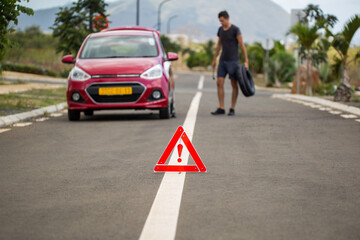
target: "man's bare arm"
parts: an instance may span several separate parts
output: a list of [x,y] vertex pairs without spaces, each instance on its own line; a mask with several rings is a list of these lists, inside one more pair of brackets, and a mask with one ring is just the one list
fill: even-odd
[[246,48],[244,44],[243,39],[241,34],[239,34],[238,36],[237,34],[237,39],[241,49],[244,56],[245,61],[244,64],[247,70],[248,68],[249,70],[248,62],[248,58]]
[[222,44],[220,38],[218,38],[218,40],[215,53],[212,65],[213,68],[215,68],[216,64],[216,60],[219,54],[220,50],[222,46]]

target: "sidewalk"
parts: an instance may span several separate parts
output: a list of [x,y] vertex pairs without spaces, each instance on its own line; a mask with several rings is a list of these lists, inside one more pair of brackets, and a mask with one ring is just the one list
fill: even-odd
[[349,106],[345,104],[324,99],[316,97],[312,97],[308,96],[293,94],[275,94],[271,97],[275,98],[287,100],[292,101],[303,101],[320,105],[326,107],[327,107],[341,111],[356,115],[356,116],[360,117],[360,108]]

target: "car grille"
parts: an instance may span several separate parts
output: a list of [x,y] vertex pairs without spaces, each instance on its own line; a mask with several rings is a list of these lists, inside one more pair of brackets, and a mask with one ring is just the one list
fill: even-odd
[[[100,103],[119,103],[136,102],[141,96],[145,90],[145,87],[139,83],[116,83],[106,84],[101,83],[97,84],[93,84],[86,89],[89,95],[95,102]],[[132,94],[130,95],[99,95],[99,88],[108,88],[111,87],[132,87]]]

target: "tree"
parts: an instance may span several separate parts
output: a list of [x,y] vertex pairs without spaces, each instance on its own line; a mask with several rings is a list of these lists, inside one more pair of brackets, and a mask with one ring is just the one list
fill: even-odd
[[[15,31],[14,26],[18,24],[18,17],[20,13],[24,13],[28,15],[33,15],[34,13],[32,9],[20,5],[17,3],[22,1],[20,0],[1,0],[0,3],[0,13],[1,11],[0,18],[0,60],[4,57],[5,53],[7,47],[12,47],[12,43],[6,35],[10,33]],[[29,2],[29,0],[26,1]]]
[[170,40],[171,39],[164,35],[161,35],[160,40],[161,38],[162,45],[163,45],[166,52],[172,52],[179,53],[177,52],[181,51],[181,47],[180,44],[177,43]]
[[300,22],[290,28],[289,33],[291,33],[297,36],[298,37],[298,41],[303,49],[305,49],[305,53],[307,61],[307,93],[312,96],[312,90],[311,77],[310,79],[311,73],[311,50],[315,42],[320,36],[318,32],[320,26],[316,24],[312,26],[306,25]]
[[351,61],[355,61],[360,58],[360,50],[353,59],[349,59],[348,51],[350,47],[351,42],[356,32],[360,27],[360,15],[354,15],[346,22],[344,26],[342,31],[337,34],[333,35],[329,30],[327,34],[333,37],[332,45],[337,52],[337,56],[335,57],[335,61],[338,67],[340,66],[342,69],[341,79],[341,83],[339,87],[335,93],[334,100],[337,101],[349,101],[352,95],[350,83],[350,79],[348,75],[348,66]]
[[326,52],[324,52],[326,48],[325,42],[319,43],[323,45],[315,45],[317,39],[321,36],[320,31],[322,29],[329,31],[329,28],[333,27],[337,21],[337,19],[334,15],[326,14],[325,15],[318,5],[309,4],[304,10],[305,14],[304,18],[298,23],[290,28],[289,32],[297,36],[300,44],[300,50],[304,55],[307,60],[307,93],[312,96],[312,88],[310,76],[311,74],[311,62],[315,60],[316,61],[322,61],[326,60]]
[[69,8],[60,8],[60,10],[57,14],[54,25],[51,29],[53,30],[53,36],[59,38],[59,42],[57,48],[57,53],[62,52],[65,54],[71,54],[75,55],[79,49],[84,39],[87,35],[89,31],[86,31],[86,26],[84,22],[85,14],[81,13],[75,14],[74,8]]
[[98,23],[94,19],[101,15],[101,23],[105,23],[106,27],[106,17],[109,16],[105,14],[105,7],[108,5],[102,0],[80,0],[80,1],[72,3],[72,7],[68,8],[60,8],[52,28],[53,32],[53,36],[59,38],[59,43],[57,47],[57,52],[64,52],[64,54],[76,54],[80,47],[85,37],[92,32],[102,29],[97,26],[93,23]]
[[104,13],[106,13],[106,9],[105,9],[108,4],[103,0],[79,0],[77,3],[75,8],[77,12],[81,12],[84,11],[86,19],[88,19],[88,31],[89,33],[94,32],[93,25],[93,20],[95,15],[99,14],[101,15],[105,18],[108,16]]
[[305,15],[301,22],[305,24],[309,24],[312,22],[319,23],[321,21],[325,28],[326,27],[334,27],[334,26],[338,20],[336,16],[329,14],[324,14],[322,10],[318,7],[320,6],[318,5],[309,4],[304,10]]

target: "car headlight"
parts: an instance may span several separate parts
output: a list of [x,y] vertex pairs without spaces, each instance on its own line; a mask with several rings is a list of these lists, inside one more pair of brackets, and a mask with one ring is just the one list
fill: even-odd
[[81,69],[75,66],[72,70],[70,74],[72,80],[79,81],[85,81],[91,78],[91,76]]
[[163,67],[159,64],[158,64],[147,70],[143,73],[141,74],[141,78],[148,79],[146,80],[151,80],[161,78],[163,73],[162,68]]

